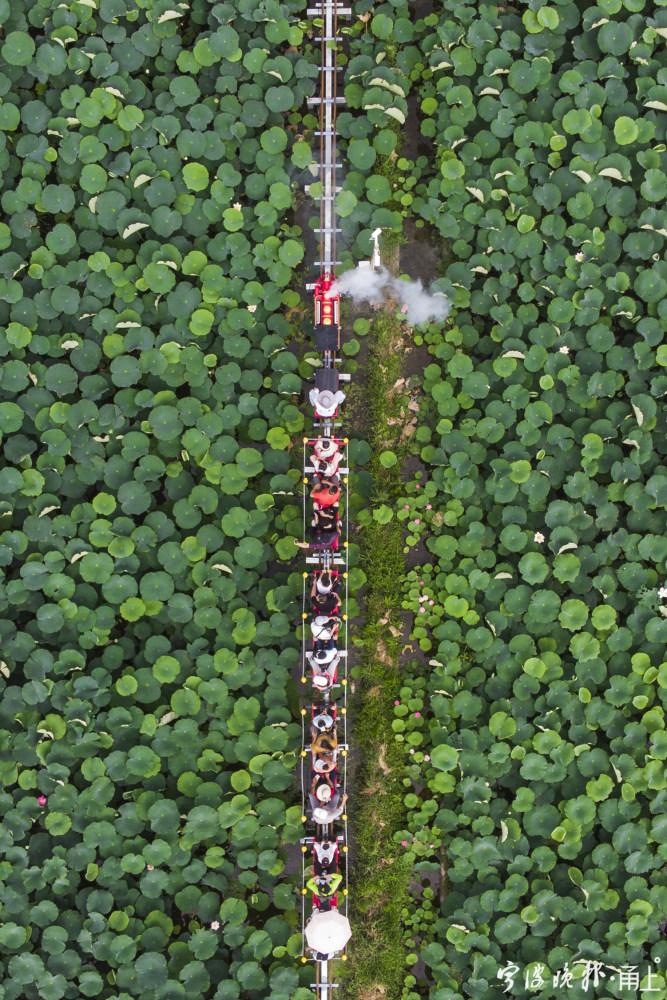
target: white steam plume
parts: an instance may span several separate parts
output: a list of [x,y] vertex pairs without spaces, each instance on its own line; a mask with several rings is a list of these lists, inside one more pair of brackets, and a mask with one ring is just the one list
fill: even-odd
[[398,299],[406,309],[406,317],[409,322],[416,325],[431,320],[443,320],[448,316],[451,304],[442,292],[432,294],[425,290],[421,280],[411,281],[401,280],[384,267],[378,272],[371,268],[357,268],[346,271],[332,285],[329,295],[341,294],[350,296],[356,301],[385,300],[390,297]]

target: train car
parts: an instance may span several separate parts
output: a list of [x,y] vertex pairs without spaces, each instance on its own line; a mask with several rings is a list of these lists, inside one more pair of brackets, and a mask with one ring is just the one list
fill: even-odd
[[315,348],[325,354],[325,364],[329,356],[340,349],[340,299],[338,294],[329,294],[335,279],[332,273],[326,272],[314,284],[314,312]]
[[328,327],[333,326],[339,327],[339,310],[340,302],[338,293],[331,294],[331,289],[335,281],[334,275],[326,271],[315,283],[314,293],[315,313],[315,325]]

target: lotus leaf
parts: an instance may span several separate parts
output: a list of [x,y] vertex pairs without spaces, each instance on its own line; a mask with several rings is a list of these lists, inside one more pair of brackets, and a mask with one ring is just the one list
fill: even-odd
[[620,145],[628,145],[633,143],[637,140],[639,133],[638,127],[633,119],[624,115],[620,115],[616,120],[614,124],[614,135],[616,142]]
[[183,166],[183,178],[189,190],[196,191],[201,191],[206,189],[209,184],[209,173],[207,168],[202,164],[195,162],[189,162]]

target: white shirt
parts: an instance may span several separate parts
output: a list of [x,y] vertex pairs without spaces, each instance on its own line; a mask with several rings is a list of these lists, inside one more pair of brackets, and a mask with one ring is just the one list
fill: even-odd
[[[321,732],[325,732],[331,729],[334,725],[335,720],[328,714],[321,713],[312,719],[312,725]],[[321,728],[318,724],[319,720],[323,722],[323,726]]]
[[338,624],[338,620],[332,621],[326,617],[322,623],[317,619],[311,622],[311,631],[314,638],[326,640],[331,638]]
[[340,657],[337,653],[329,663],[321,663],[314,659],[311,661],[314,672],[318,674],[328,676],[332,678],[334,677],[336,669],[340,661]]
[[316,455],[312,460],[313,467],[323,476],[331,476],[336,475],[339,466],[343,456],[339,453],[337,453],[330,458],[321,458]]
[[324,862],[331,863],[334,859],[336,848],[336,842],[330,843],[329,848],[324,848],[322,844],[314,842],[313,846],[317,859],[320,863]]

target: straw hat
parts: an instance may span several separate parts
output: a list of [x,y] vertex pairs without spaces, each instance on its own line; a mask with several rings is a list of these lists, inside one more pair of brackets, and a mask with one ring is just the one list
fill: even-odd
[[328,784],[323,784],[318,787],[316,791],[316,795],[319,800],[323,802],[328,802],[331,798],[332,794],[332,790]]
[[313,809],[312,816],[314,821],[318,823],[328,823],[329,819],[329,815],[327,810],[323,808],[317,807]]
[[336,401],[334,393],[326,389],[324,390],[320,390],[317,397],[316,407],[324,409],[327,409],[335,406]]
[[329,678],[325,675],[317,675],[312,678],[312,681],[315,687],[323,689],[329,685]]

